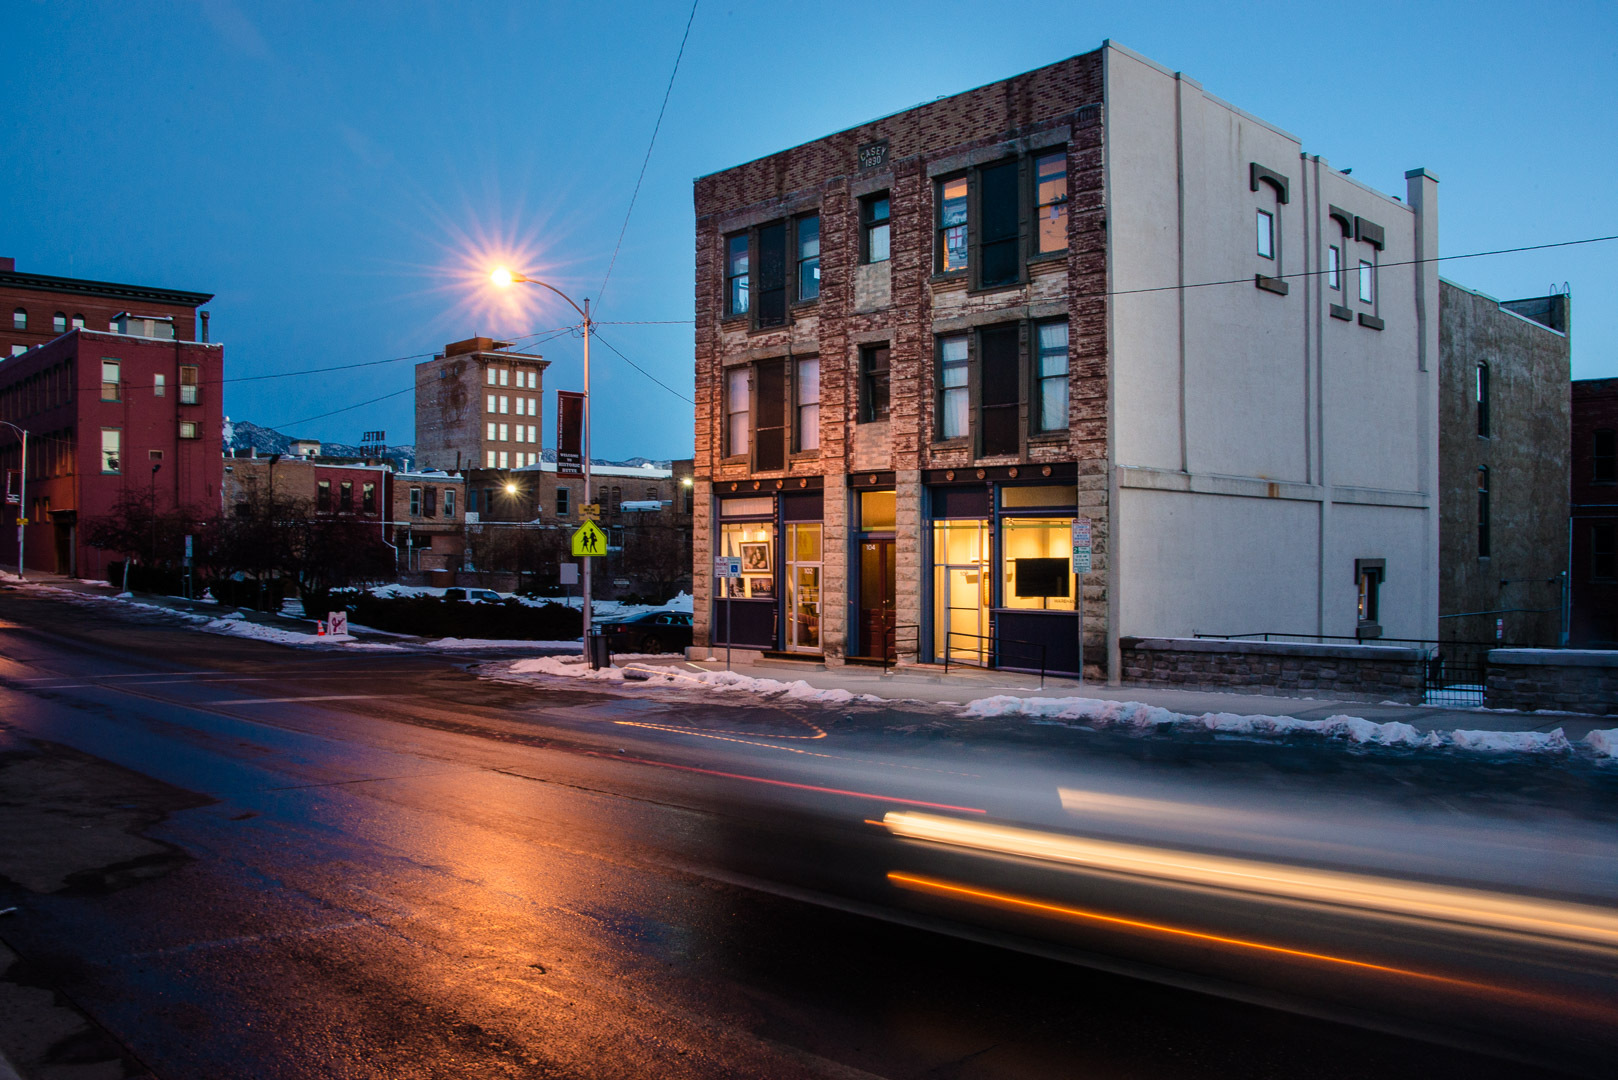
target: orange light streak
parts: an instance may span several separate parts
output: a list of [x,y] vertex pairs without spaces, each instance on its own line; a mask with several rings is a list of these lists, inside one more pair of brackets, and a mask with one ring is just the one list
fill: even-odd
[[1010,894],[991,891],[890,870],[888,880],[898,886],[920,892],[978,901],[1008,909],[1114,926],[1343,966],[1488,991],[1496,988],[1461,979],[1254,941],[1128,918]]

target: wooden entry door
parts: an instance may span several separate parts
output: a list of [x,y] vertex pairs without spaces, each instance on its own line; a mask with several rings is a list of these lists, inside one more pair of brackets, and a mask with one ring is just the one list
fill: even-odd
[[894,540],[864,540],[860,545],[859,623],[861,655],[876,659],[896,660],[895,608],[896,596],[896,560]]

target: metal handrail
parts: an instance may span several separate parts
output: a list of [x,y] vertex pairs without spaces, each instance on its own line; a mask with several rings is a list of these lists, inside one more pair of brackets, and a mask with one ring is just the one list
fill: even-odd
[[953,636],[964,636],[981,641],[986,640],[993,644],[995,656],[999,653],[1001,644],[1013,644],[1037,647],[1040,651],[1040,689],[1043,689],[1046,672],[1047,647],[1045,643],[1016,639],[1003,638],[996,635],[973,634],[962,631],[947,631],[944,652],[944,669],[947,676],[949,669],[951,650],[950,646]]
[[891,667],[897,663],[897,657],[899,650],[899,632],[905,629],[914,630],[917,650],[919,651],[919,636],[920,626],[916,624],[899,624],[895,623],[893,628],[894,640],[894,655],[890,660],[884,639],[882,653],[884,669],[884,674],[888,673]]

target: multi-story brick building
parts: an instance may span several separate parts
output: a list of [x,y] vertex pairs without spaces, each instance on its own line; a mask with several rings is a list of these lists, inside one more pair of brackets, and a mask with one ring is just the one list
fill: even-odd
[[414,471],[397,474],[394,478],[392,509],[394,540],[399,552],[401,569],[407,572],[441,574],[457,572],[465,561],[466,477],[441,471]]
[[[1403,200],[1376,191],[1303,151],[1298,139],[1207,94],[1196,82],[1108,42],[1097,51],[868,123],[696,180],[696,639],[840,658],[956,659],[1076,671],[1082,589],[1087,667],[1117,673],[1121,637],[1256,632],[1432,638],[1437,634],[1437,338],[1436,179],[1419,168],[1408,174]],[[1074,518],[1091,520],[1095,559],[1080,583],[1068,569]],[[711,558],[741,557],[745,574],[715,597]]]
[[[167,337],[73,329],[0,364],[0,419],[28,432],[28,462],[21,463],[21,439],[10,426],[0,427],[0,463],[9,478],[25,467],[27,474],[26,532],[27,564],[31,569],[98,578],[118,555],[88,545],[83,527],[94,519],[110,517],[125,494],[147,495],[160,515],[178,509],[203,520],[217,513],[220,500],[222,347]],[[15,561],[17,536],[11,529],[0,531],[0,562]],[[154,330],[154,320],[121,322],[131,329]]]
[[1570,297],[1557,295],[1502,302],[1447,281],[1440,281],[1440,621],[1444,640],[1486,643],[1495,640],[1540,647],[1560,646],[1568,535],[1565,507],[1569,485]]
[[74,329],[119,332],[119,316],[134,316],[167,323],[151,327],[151,335],[187,341],[207,341],[207,312],[200,313],[203,334],[197,335],[198,307],[212,300],[211,294],[19,272],[12,257],[0,258],[0,357],[18,355]]
[[1569,645],[1581,648],[1618,648],[1618,377],[1572,381],[1571,465],[1570,624]]
[[543,371],[549,365],[540,355],[505,351],[513,344],[480,337],[447,345],[443,354],[416,366],[416,451],[421,468],[457,472],[473,469],[512,469],[538,463],[543,442],[542,415]]

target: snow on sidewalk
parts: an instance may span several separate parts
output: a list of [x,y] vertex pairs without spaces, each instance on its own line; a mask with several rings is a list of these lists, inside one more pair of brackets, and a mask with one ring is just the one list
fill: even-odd
[[871,694],[856,694],[841,688],[819,689],[802,680],[788,682],[742,676],[729,671],[679,670],[670,666],[633,662],[638,659],[668,659],[664,656],[627,654],[613,657],[618,661],[631,661],[628,666],[590,669],[581,657],[542,657],[516,661],[509,670],[514,674],[533,674],[620,683],[630,680],[649,686],[703,688],[718,692],[751,693],[790,700],[829,703],[844,703],[854,701],[879,702],[886,700]]
[[1307,720],[1284,715],[1250,715],[1222,712],[1192,715],[1135,702],[1123,702],[1080,697],[1034,698],[999,695],[970,702],[964,709],[965,716],[982,718],[1020,716],[1041,720],[1076,721],[1099,728],[1121,728],[1143,733],[1165,731],[1203,731],[1216,734],[1279,738],[1304,735],[1362,745],[1425,750],[1440,749],[1531,754],[1567,753],[1577,747],[1599,758],[1618,758],[1618,729],[1592,731],[1577,744],[1571,743],[1561,728],[1548,732],[1514,732],[1473,730],[1421,731],[1403,722],[1377,722],[1341,713],[1322,720]]

